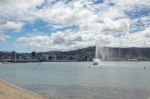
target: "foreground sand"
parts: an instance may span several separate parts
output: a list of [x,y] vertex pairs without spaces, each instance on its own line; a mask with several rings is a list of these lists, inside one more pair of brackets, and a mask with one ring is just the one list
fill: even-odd
[[40,96],[36,94],[26,90],[16,86],[8,83],[8,82],[0,80],[0,99],[47,99],[44,97]]

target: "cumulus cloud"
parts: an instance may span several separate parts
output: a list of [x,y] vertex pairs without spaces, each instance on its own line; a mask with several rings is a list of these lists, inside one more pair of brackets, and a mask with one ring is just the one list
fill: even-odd
[[24,37],[18,38],[17,43],[16,41],[17,45],[18,46],[28,48],[43,50],[43,49],[46,50],[66,50],[77,49],[82,47],[86,47],[91,45],[91,46],[95,43],[94,41],[94,37],[91,33],[91,37],[86,33],[76,32],[78,33],[76,33],[72,31],[66,31],[65,33],[63,32],[58,32],[54,33],[50,36],[43,36],[43,35]]
[[[136,46],[136,43],[140,45],[142,44],[137,43],[138,39],[136,37],[136,33],[138,37],[138,34],[142,35],[140,40],[145,41],[143,40],[148,38],[148,33],[145,34],[145,31],[149,31],[149,29],[139,32],[134,33],[130,33],[131,29],[131,25],[137,23],[138,19],[133,20],[129,18],[126,12],[129,11],[134,10],[138,7],[144,6],[149,8],[150,4],[149,0],[133,0],[135,1],[129,0],[105,0],[101,3],[94,4],[93,0],[73,0],[66,2],[59,0],[12,0],[14,1],[8,0],[0,0],[0,18],[1,16],[0,23],[7,23],[1,26],[1,28],[6,29],[13,29],[19,31],[25,23],[26,25],[29,22],[33,22],[38,19],[39,19],[48,23],[48,25],[52,25],[61,27],[70,26],[76,26],[79,28],[74,30],[72,29],[54,32],[49,35],[36,35],[20,37],[16,40],[17,46],[34,49],[43,50],[65,50],[76,49],[90,46],[94,46],[98,41],[100,45],[107,46]],[[146,20],[150,18],[149,17],[141,18],[142,22],[144,22],[147,27],[149,26]],[[14,21],[8,21],[12,19]],[[25,22],[23,24],[20,22]],[[5,20],[5,22],[2,21]]]
[[105,18],[107,19],[104,19],[104,24],[101,32],[110,33],[123,32],[127,33],[129,31],[129,27],[130,25],[129,20],[125,19],[121,19],[116,21],[110,20],[109,18]]
[[[105,24],[101,24],[101,26],[98,33],[92,30],[82,30],[84,29],[77,31],[72,31],[56,32],[51,34],[51,36],[45,36],[47,37],[41,35],[39,36],[22,37],[17,40],[17,45],[21,46],[21,47],[42,49],[44,48],[48,50],[65,50],[76,49],[90,46],[94,46],[98,40],[99,41],[101,42],[101,45],[106,45],[110,44],[115,41],[114,33],[119,32],[127,32],[129,27],[128,28],[128,24],[125,20],[125,23],[124,20],[120,20],[114,21],[109,19],[110,22],[106,22]],[[106,35],[105,31],[112,33],[110,33]],[[40,39],[43,38],[45,39]]]
[[39,5],[45,1],[43,0],[12,0],[14,1],[10,0],[0,0],[1,10],[3,9],[12,8],[12,7],[15,8],[20,9],[24,9],[33,8]]
[[150,28],[146,28],[145,30],[136,32],[130,35],[131,36],[127,38],[129,39],[126,40],[127,45],[131,47],[131,46],[144,47],[150,47]]
[[82,28],[84,28],[89,25],[91,26],[91,24],[96,22],[97,18],[97,15],[95,13],[84,7],[84,5],[79,2],[76,2],[70,5],[68,5],[62,2],[59,2],[53,5],[50,6],[52,7],[47,6],[43,9],[39,10],[37,14],[35,15],[38,17],[50,22],[53,22],[60,25],[60,24],[63,25],[78,25]]
[[21,21],[19,20],[24,21],[30,21],[35,20],[36,17],[34,17],[34,13],[37,11],[35,11],[37,7],[43,4],[44,0],[0,0],[0,17],[1,17],[0,21],[4,22],[2,21],[16,20]]
[[21,30],[21,29],[23,25],[23,23],[19,22],[15,22],[9,21],[5,24],[1,25],[1,28],[0,29],[3,30],[14,30],[18,31]]
[[1,16],[0,21],[0,31],[4,33],[0,35],[0,37],[1,41],[5,41],[5,30],[15,30],[17,32],[21,30],[24,24],[23,22],[26,21],[30,21],[35,19],[34,14],[32,13],[36,12],[32,10],[34,10],[44,2],[44,0],[0,0],[0,18]]
[[[145,30],[141,31],[135,32],[126,36],[122,38],[118,38],[110,37],[110,36],[103,39],[103,41],[100,39],[100,41],[98,42],[100,45],[101,46],[118,47],[150,47],[150,28],[146,28]],[[104,42],[108,42],[104,44],[105,43],[101,43]]]
[[6,39],[5,34],[4,36],[1,32],[0,35],[0,43],[5,41]]
[[102,46],[103,45],[107,45],[110,44],[115,41],[115,39],[114,34],[117,32],[128,32],[129,27],[129,23],[130,24],[128,19],[120,19],[115,21],[109,18],[104,19],[101,23],[96,13],[86,8],[79,2],[72,4],[74,5],[69,6],[64,4],[65,3],[60,2],[53,6],[51,9],[46,7],[45,9],[40,10],[37,14],[39,18],[44,18],[46,21],[53,22],[64,25],[73,24],[78,25],[80,29],[75,31],[70,31],[56,32],[51,34],[51,36],[47,36],[46,35],[46,39],[42,39],[40,38],[45,38],[45,36],[40,35],[38,36],[24,37],[18,38],[17,43],[18,46],[35,49],[39,49],[56,50],[65,50],[76,49],[84,47],[93,46],[95,45],[96,41],[101,41]]
[[24,47],[32,49],[43,50],[44,51],[49,49],[46,48],[49,48],[50,44],[49,45],[50,41],[50,38],[48,36],[42,35],[37,35],[37,36],[23,37],[18,38],[17,40],[17,44],[15,44],[19,47]]

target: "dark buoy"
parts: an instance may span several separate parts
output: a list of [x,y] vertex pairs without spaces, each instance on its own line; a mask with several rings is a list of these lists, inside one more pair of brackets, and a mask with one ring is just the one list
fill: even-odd
[[146,71],[146,66],[144,68]]

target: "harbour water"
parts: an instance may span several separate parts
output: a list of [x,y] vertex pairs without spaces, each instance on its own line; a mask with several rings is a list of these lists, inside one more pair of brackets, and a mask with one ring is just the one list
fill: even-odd
[[51,99],[149,99],[150,97],[150,62],[102,62],[101,64],[93,66],[91,62],[52,62],[50,63],[27,63],[21,64],[23,63],[15,64],[0,64],[0,79],[2,79],[10,82],[20,86],[24,88],[35,92],[44,96],[46,96],[50,98]]

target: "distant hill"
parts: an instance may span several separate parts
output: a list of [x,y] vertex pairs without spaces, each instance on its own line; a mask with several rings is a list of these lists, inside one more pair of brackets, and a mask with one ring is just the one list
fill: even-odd
[[24,53],[18,53],[13,51],[11,52],[0,52],[0,61],[5,62],[63,62],[78,61],[92,61],[95,56],[95,47],[87,47],[89,48],[84,48],[76,50],[66,51],[54,51],[44,52],[40,52]]
[[95,47],[86,47],[88,48],[76,49],[78,50],[64,51],[57,51],[43,52],[40,53],[51,56],[56,56],[57,58],[57,60],[70,61],[92,61],[95,56]]
[[[0,61],[3,62],[68,62],[85,61],[92,61],[95,56],[95,47],[86,47],[88,48],[77,49],[79,50],[63,51],[57,51],[41,52],[23,53],[18,53],[14,51],[10,52],[0,52]],[[101,47],[100,49],[99,47],[98,56],[99,58],[104,61],[150,61],[150,48],[141,48],[135,47],[125,48],[107,47]]]

